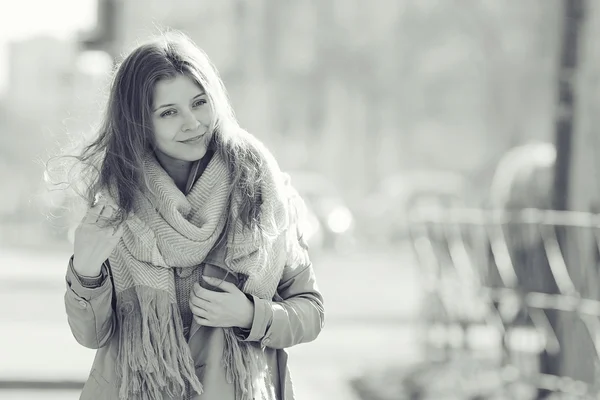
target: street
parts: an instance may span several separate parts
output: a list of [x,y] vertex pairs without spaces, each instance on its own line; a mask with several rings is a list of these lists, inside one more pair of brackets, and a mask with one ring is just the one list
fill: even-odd
[[[420,356],[413,322],[418,309],[420,293],[416,268],[409,252],[401,249],[384,252],[362,251],[356,254],[339,255],[323,254],[313,259],[320,288],[325,298],[326,314],[325,328],[316,341],[289,349],[291,373],[298,399],[354,399],[347,383],[348,379],[372,368],[378,368],[390,363],[408,363],[418,360]],[[64,292],[64,272],[69,253],[41,254],[6,252],[0,256],[0,287],[0,318],[3,328],[0,333],[0,381],[34,380],[39,381],[82,381],[86,379],[95,352],[84,348],[75,342],[67,325],[62,296]],[[78,399],[78,391],[49,391],[41,392],[17,390],[0,391],[2,399],[20,399],[51,398]]]

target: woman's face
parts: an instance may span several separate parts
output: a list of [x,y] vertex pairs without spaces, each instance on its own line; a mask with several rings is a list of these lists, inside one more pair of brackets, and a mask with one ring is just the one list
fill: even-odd
[[213,133],[209,131],[213,117],[212,109],[208,102],[208,98],[203,89],[192,80],[183,74],[174,78],[158,81],[154,89],[154,102],[152,106],[152,114],[153,130],[158,151],[174,159],[184,161],[195,161],[201,159],[206,153],[208,144]]

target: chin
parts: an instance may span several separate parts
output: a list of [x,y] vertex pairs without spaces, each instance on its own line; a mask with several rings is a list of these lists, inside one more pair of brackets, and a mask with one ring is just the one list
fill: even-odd
[[162,161],[165,157],[168,160],[190,162],[194,162],[199,160],[205,156],[207,152],[207,146],[185,146],[188,148],[180,149],[171,149],[168,151],[157,149],[157,153]]
[[193,162],[199,160],[205,156],[207,152],[207,148],[203,145],[202,147],[191,149],[187,152],[182,152],[182,153],[179,158],[180,160]]

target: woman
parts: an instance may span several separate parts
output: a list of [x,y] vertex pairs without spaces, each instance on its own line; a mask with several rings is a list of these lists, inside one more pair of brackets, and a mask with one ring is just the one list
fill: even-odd
[[301,234],[302,202],[264,145],[238,126],[221,80],[206,55],[181,33],[170,32],[137,47],[121,63],[112,82],[105,118],[98,137],[77,159],[89,169],[86,199],[90,208],[74,233],[74,253],[68,268],[65,301],[69,324],[76,340],[85,347],[99,349],[80,399],[206,399],[233,400],[294,398],[284,348],[316,339],[324,324],[323,304]]

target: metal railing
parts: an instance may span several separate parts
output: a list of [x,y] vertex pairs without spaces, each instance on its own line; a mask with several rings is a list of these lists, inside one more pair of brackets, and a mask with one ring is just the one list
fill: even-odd
[[[598,373],[600,362],[600,312],[598,268],[600,257],[600,216],[589,213],[531,209],[516,211],[472,209],[414,210],[410,224],[412,243],[420,268],[426,293],[424,312],[424,340],[429,358],[447,361],[466,357],[494,373],[471,378],[479,383],[488,397],[518,399],[551,398],[600,399],[600,379]],[[464,386],[474,383],[463,380],[456,385]]]

